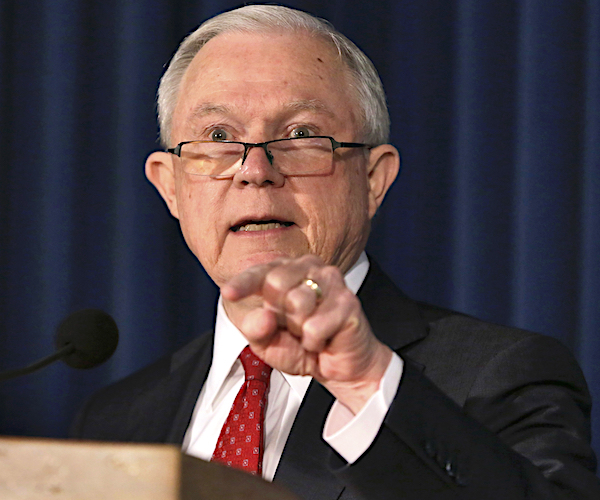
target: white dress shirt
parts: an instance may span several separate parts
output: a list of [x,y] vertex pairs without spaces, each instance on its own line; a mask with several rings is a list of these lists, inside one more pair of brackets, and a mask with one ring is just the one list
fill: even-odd
[[[248,342],[227,316],[219,298],[217,309],[213,358],[210,370],[197,402],[183,442],[183,452],[207,460],[211,459],[216,443],[234,400],[245,379],[242,364],[237,358]],[[400,357],[394,354],[378,390],[356,416],[348,408],[336,401],[329,412],[324,428],[323,439],[349,463],[353,463],[365,452],[375,437],[394,397],[402,374],[403,363]],[[264,428],[265,445],[263,459],[263,478],[272,481],[297,412],[312,379],[308,376],[296,376],[272,370]],[[369,263],[366,255],[363,251],[357,262],[345,276],[345,284],[356,294],[368,272]]]

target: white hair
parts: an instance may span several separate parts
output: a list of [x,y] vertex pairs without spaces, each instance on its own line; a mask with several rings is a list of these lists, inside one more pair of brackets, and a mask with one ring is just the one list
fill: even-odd
[[327,21],[304,12],[286,7],[273,5],[248,5],[219,15],[206,21],[183,40],[170,62],[160,82],[157,100],[161,142],[165,148],[169,146],[172,127],[172,119],[181,83],[187,69],[198,52],[208,41],[220,34],[228,32],[249,33],[282,32],[303,31],[318,36],[334,45],[350,76],[350,85],[355,93],[361,114],[362,127],[360,140],[372,146],[388,142],[390,121],[383,86],[376,70],[369,58],[351,41],[339,32]]

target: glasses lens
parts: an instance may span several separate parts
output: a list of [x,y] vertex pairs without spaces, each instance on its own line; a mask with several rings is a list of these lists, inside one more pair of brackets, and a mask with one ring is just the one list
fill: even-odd
[[244,151],[244,147],[242,144],[219,142],[208,142],[197,141],[182,145],[180,157],[181,155],[183,170],[187,173],[194,175],[217,176],[228,176],[233,175],[239,166],[235,164],[242,158]]
[[317,138],[308,137],[288,139],[275,142],[268,145],[269,150],[273,156],[273,165],[280,173],[288,175],[300,175],[313,173],[330,169],[332,164],[333,152],[331,141],[326,138]]
[[[302,175],[325,171],[331,168],[333,156],[332,142],[327,138],[306,137],[281,140],[270,143],[267,147],[272,157],[272,166],[284,175]],[[221,177],[231,177],[238,171],[244,152],[244,144],[235,143],[204,141],[196,141],[182,145],[180,156],[182,160],[182,167],[185,172],[194,175]]]

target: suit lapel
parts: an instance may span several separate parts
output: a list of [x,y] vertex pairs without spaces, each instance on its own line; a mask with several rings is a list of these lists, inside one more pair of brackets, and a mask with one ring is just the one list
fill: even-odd
[[179,405],[175,412],[175,416],[167,437],[167,443],[181,444],[190,421],[201,389],[208,375],[212,359],[214,339],[214,333],[203,335],[173,355],[171,359],[171,375],[180,372],[189,374],[185,384],[181,389],[181,396],[179,400]]
[[357,294],[374,333],[381,341],[396,351],[400,350],[426,337],[428,330],[427,322],[423,320],[417,303],[403,294],[375,262],[371,261],[369,272]]
[[338,498],[344,487],[330,471],[329,464],[331,449],[321,437],[326,417],[333,402],[333,396],[319,384],[313,381],[310,386],[296,417],[275,475],[274,481],[283,483],[286,488],[303,498],[309,498],[313,500],[329,500]]

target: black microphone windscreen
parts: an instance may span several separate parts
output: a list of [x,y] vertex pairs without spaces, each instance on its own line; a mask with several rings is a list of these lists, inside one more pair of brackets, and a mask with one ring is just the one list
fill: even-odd
[[73,313],[63,320],[58,327],[55,342],[56,348],[60,349],[71,343],[75,350],[63,357],[63,361],[68,365],[74,368],[85,369],[94,367],[109,359],[116,349],[118,342],[118,328],[112,317],[103,311],[95,309],[85,309]]

